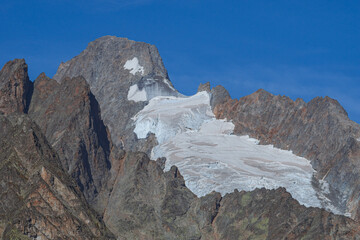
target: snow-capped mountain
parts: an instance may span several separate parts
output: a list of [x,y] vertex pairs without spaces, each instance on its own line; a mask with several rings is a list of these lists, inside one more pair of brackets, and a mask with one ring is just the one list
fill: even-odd
[[[275,96],[263,90],[239,99],[231,99],[226,89],[220,86],[211,89],[209,83],[200,85],[198,93],[192,96],[185,96],[178,92],[171,82],[155,46],[122,38],[107,36],[91,42],[83,52],[67,62],[61,64],[53,79],[41,74],[32,84],[27,75],[27,66],[24,60],[14,60],[6,64],[0,73],[0,124],[1,130],[0,173],[0,235],[4,240],[19,236],[31,239],[45,238],[94,239],[277,239],[360,239],[359,219],[360,126],[348,119],[346,112],[334,99],[318,98],[306,103],[300,99],[295,101],[283,96]],[[8,199],[16,199],[16,207]]]

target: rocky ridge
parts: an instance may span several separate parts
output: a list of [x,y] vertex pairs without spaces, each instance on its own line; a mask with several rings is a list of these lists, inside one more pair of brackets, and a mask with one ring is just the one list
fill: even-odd
[[41,74],[34,82],[34,91],[29,111],[29,115],[41,128],[52,147],[58,154],[62,163],[63,168],[75,179],[88,202],[101,212],[103,194],[107,195],[105,186],[110,176],[111,163],[113,155],[111,153],[113,148],[109,133],[101,118],[100,108],[98,103],[84,78],[80,77],[64,79],[61,83],[49,78],[45,74]]
[[272,144],[276,147],[287,150],[291,150],[297,155],[309,159],[317,173],[315,177],[321,186],[323,180],[328,181],[330,189],[329,198],[345,212],[349,212],[353,218],[357,219],[359,215],[358,209],[360,197],[359,179],[360,169],[360,142],[356,140],[360,135],[360,125],[350,120],[346,112],[337,101],[328,97],[317,97],[306,104],[301,98],[294,101],[284,96],[275,96],[261,89],[256,92],[238,100],[230,99],[214,107],[214,112],[217,118],[227,118],[235,124],[235,133],[239,135],[249,135],[259,140],[261,144]]

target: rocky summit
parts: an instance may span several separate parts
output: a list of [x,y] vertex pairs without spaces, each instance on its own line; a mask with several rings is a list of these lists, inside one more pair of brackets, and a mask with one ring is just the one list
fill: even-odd
[[[211,88],[210,83],[201,84],[196,95],[188,97],[178,92],[172,85],[156,46],[106,35],[90,43],[86,49],[73,59],[61,64],[53,79],[43,73],[33,82],[28,78],[26,60],[16,59],[5,64],[0,75],[0,239],[199,239],[203,240],[236,239],[360,239],[359,208],[360,140],[360,126],[349,119],[346,112],[336,100],[327,97],[314,99],[307,103],[300,99],[294,101],[284,96],[275,96],[263,90],[238,99],[233,99],[222,85]],[[225,140],[228,146],[237,141],[242,151],[218,149]],[[304,198],[314,199],[314,206],[300,205]],[[239,186],[222,193],[212,190],[234,185]],[[230,184],[222,174],[240,180]],[[297,180],[312,190],[306,192]],[[195,194],[200,188],[205,189],[200,196]]]

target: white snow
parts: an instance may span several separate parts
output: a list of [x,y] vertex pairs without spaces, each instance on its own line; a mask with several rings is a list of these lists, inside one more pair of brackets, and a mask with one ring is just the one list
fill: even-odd
[[136,102],[143,101],[147,101],[147,94],[145,90],[146,89],[139,90],[139,89],[136,83],[135,85],[132,85],[129,89],[127,97],[128,100],[132,100]]
[[171,85],[169,80],[164,78],[163,81],[171,90],[176,91],[172,85]]
[[159,96],[151,99],[148,105],[136,115],[133,119],[135,122],[135,127],[134,131],[137,135],[138,138],[146,138],[148,132],[155,133],[159,143],[163,143],[172,137],[179,133],[191,130],[198,130],[202,124],[204,120],[208,120],[214,118],[209,104],[210,96],[205,92],[201,92],[193,96],[185,98],[179,98],[171,96]]
[[155,160],[159,157],[167,157],[165,170],[169,170],[172,165],[176,165],[182,174],[189,189],[199,196],[203,196],[215,190],[223,194],[233,192],[235,188],[239,190],[252,190],[263,187],[270,189],[285,187],[291,193],[293,197],[306,206],[325,207],[332,211],[338,213],[325,196],[328,189],[325,181],[321,186],[325,192],[321,197],[311,184],[314,171],[309,160],[295,155],[290,151],[281,150],[269,145],[258,145],[258,141],[247,136],[239,136],[231,135],[235,125],[225,120],[215,120],[209,103],[210,99],[208,92],[200,92],[195,95],[187,98],[173,97],[157,97],[150,100],[149,104],[134,117],[135,125],[135,132],[139,138],[145,138],[149,132],[155,133],[159,144],[152,151],[151,158]]
[[360,138],[358,138],[357,141],[360,141]]
[[130,70],[130,73],[134,75],[139,72],[140,73],[142,74],[140,75],[144,75],[144,67],[142,67],[139,63],[139,61],[137,57],[132,58],[134,59],[128,60],[127,60],[124,66],[124,69]]

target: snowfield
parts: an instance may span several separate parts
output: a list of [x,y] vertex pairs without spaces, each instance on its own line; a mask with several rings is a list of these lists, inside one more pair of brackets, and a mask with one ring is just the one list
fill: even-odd
[[130,86],[128,93],[127,99],[130,100],[132,100],[136,102],[143,101],[147,101],[147,94],[145,90],[146,89],[139,90],[139,89],[136,83],[135,85]]
[[188,188],[200,197],[205,195],[215,190],[223,195],[232,192],[236,189],[249,191],[258,188],[274,189],[280,187],[284,187],[302,204],[308,207],[323,207],[335,213],[339,213],[326,197],[327,193],[320,190],[315,190],[312,184],[312,179],[314,171],[309,160],[295,155],[290,151],[281,150],[269,145],[258,145],[258,141],[247,136],[239,136],[231,135],[235,126],[229,121],[215,119],[210,106],[210,95],[206,92],[200,92],[190,97],[156,97],[150,100],[149,104],[134,117],[135,127],[134,131],[138,138],[145,138],[149,132],[154,133],[160,144],[153,148],[151,157],[154,161],[159,157],[167,157],[165,170],[169,170],[172,165],[176,165],[184,177]]
[[132,58],[134,59],[128,60],[127,60],[124,66],[124,69],[130,70],[130,73],[134,75],[139,72],[142,76],[144,73],[144,67],[142,67],[139,63],[139,61],[137,57]]

